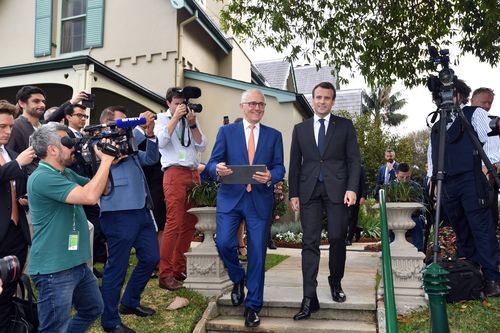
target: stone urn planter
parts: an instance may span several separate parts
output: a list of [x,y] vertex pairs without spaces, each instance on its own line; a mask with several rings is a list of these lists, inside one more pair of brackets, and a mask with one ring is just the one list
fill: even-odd
[[202,243],[185,254],[187,258],[187,278],[184,283],[185,286],[195,290],[206,296],[221,295],[231,288],[232,284],[222,261],[220,258],[214,242],[214,235],[216,231],[216,207],[196,207],[187,211],[197,217],[198,221],[195,228],[204,235]]
[[[388,228],[394,232],[395,236],[394,241],[390,244],[391,260],[394,284],[394,290],[396,301],[397,313],[402,314],[414,309],[426,306],[422,284],[422,271],[425,266],[423,261],[425,257],[424,253],[419,252],[415,246],[407,241],[405,235],[406,231],[415,227],[415,223],[410,216],[414,211],[423,207],[422,203],[414,202],[387,202],[386,208]],[[378,296],[384,296],[383,281],[378,291]],[[378,204],[373,208],[379,208]],[[382,254],[380,254],[381,258],[382,263]]]

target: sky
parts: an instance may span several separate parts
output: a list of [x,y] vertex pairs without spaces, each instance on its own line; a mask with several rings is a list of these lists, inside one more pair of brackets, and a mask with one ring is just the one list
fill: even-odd
[[[494,115],[500,116],[500,74],[500,67],[493,68],[489,65],[485,63],[480,63],[478,59],[472,55],[467,55],[460,57],[458,66],[454,65],[458,51],[450,49],[450,67],[455,71],[455,75],[460,79],[464,80],[473,90],[479,87],[487,87],[493,89],[497,96],[497,101],[493,103],[490,113]],[[436,106],[432,102],[431,95],[426,86],[420,86],[410,89],[404,87],[399,81],[393,88],[393,92],[402,91],[402,97],[406,99],[407,103],[401,113],[408,115],[407,120],[398,127],[393,129],[397,133],[404,134],[419,130],[426,128],[426,118],[429,113],[436,110]],[[254,50],[247,48],[247,54],[253,62],[257,61],[282,59],[284,57],[271,49],[267,48],[262,48]],[[341,89],[368,89],[366,84],[360,75],[355,75],[347,85],[342,85]],[[343,77],[349,77],[345,73]]]

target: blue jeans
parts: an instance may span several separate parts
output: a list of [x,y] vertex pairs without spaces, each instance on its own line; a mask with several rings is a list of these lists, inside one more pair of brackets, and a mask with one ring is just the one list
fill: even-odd
[[[103,302],[96,278],[86,264],[82,264],[57,273],[32,275],[31,277],[35,284],[38,294],[38,301],[39,333],[47,332],[54,333],[62,333],[85,332],[103,311]],[[77,312],[73,318],[71,318],[71,306],[73,305]]]

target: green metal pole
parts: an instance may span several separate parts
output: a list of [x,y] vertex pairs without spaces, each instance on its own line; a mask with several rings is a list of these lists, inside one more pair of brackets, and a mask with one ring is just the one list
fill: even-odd
[[429,297],[429,303],[431,314],[431,333],[449,333],[449,329],[445,296],[448,292],[450,288],[448,285],[449,280],[448,277],[449,272],[444,269],[437,263],[429,264],[423,272],[424,288]]
[[386,207],[385,190],[381,189],[379,193],[380,218],[381,222],[382,260],[384,289],[384,296],[386,324],[386,333],[398,333],[396,308],[394,291],[391,258],[389,242],[389,233],[388,229]]

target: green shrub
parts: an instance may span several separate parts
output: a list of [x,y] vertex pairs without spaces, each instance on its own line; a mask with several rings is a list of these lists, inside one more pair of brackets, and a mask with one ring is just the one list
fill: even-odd
[[218,192],[219,183],[215,182],[205,182],[200,184],[196,184],[188,189],[188,200],[192,205],[194,207],[216,207],[217,190]]
[[379,210],[372,207],[376,203],[376,199],[370,198],[366,200],[365,204],[360,206],[358,218],[358,227],[362,229],[361,233],[362,237],[380,239],[381,235],[380,224]]

